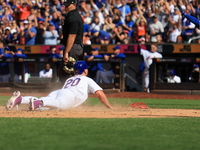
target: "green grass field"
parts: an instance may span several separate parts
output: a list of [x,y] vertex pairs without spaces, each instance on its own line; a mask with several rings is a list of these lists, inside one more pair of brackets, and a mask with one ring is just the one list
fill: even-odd
[[[100,119],[92,118],[88,119],[80,118],[0,118],[0,150],[54,150],[94,150],[92,149],[101,150],[199,150],[200,148],[199,142],[200,136],[200,118],[194,117],[195,118],[190,117],[186,118],[147,118],[105,119]],[[141,101],[146,103],[151,108],[161,108],[192,109],[200,109],[200,101],[196,100],[181,100],[159,99],[118,99],[109,99],[112,104],[118,104],[126,106],[134,102]],[[92,106],[97,105],[101,105],[96,98],[91,98],[87,101],[86,105]],[[5,105],[6,100],[10,97],[2,96],[0,98],[0,105]]]

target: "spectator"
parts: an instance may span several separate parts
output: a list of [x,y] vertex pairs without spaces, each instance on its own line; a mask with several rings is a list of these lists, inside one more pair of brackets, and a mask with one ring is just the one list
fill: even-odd
[[86,12],[84,19],[84,22],[87,24],[91,24],[92,20],[92,18],[90,12]]
[[35,44],[44,44],[44,37],[40,35],[43,35],[44,31],[44,22],[43,21],[39,21],[38,24],[38,26],[36,28],[36,33],[37,31],[35,42]]
[[155,15],[153,17],[153,23],[150,24],[148,28],[148,34],[150,37],[150,42],[157,42],[156,36],[157,34],[161,34],[165,31],[164,30],[163,26],[159,20],[158,22],[158,17],[159,16]]
[[11,27],[11,32],[12,34],[16,32],[19,33],[20,31],[20,29],[18,25],[17,24],[16,20],[13,20],[11,23],[10,29]]
[[169,8],[168,10],[169,7],[167,5],[167,1],[158,1],[161,2],[157,5],[160,5],[157,11],[160,17],[160,20],[158,20],[162,23],[163,27],[164,28],[169,27],[169,23],[168,19],[170,15],[171,16]]
[[[128,6],[126,0],[121,0],[121,6],[118,7],[121,12],[122,16],[122,19],[125,20],[125,17],[131,15],[131,10],[129,4]],[[117,0],[117,1],[118,1],[119,0]]]
[[156,14],[153,13],[151,8],[148,8],[144,14],[144,16],[146,19],[148,23],[149,24],[153,22],[153,16]]
[[103,56],[99,54],[100,49],[97,47],[96,47],[92,49],[91,54],[92,55],[86,55],[85,57],[87,61],[89,66],[90,66],[89,71],[89,77],[93,79],[96,83],[99,83],[100,81],[100,72],[103,71],[104,71],[103,64],[101,63],[95,62],[91,62],[96,58],[103,58]]
[[35,8],[31,8],[30,13],[31,14],[27,17],[27,21],[28,20],[34,21],[32,20],[36,21],[37,20],[36,16],[36,12],[37,12]]
[[[50,8],[52,13],[55,12],[55,9],[60,12],[62,11],[62,8],[60,0],[54,0],[50,1],[49,2],[47,0],[47,4],[48,3],[50,4]],[[55,7],[55,8],[54,9],[54,7]]]
[[31,5],[32,7],[31,1],[26,0],[24,1],[20,1],[20,2],[19,4],[17,0],[15,1],[15,5],[16,5],[19,12],[19,19],[22,20],[27,20],[29,15],[30,15]]
[[[191,19],[185,19],[189,15],[198,20],[199,18],[199,11],[195,2],[195,0],[188,3],[187,5],[185,1],[180,0],[176,1],[172,0],[166,1],[161,0],[154,2],[141,0],[137,1],[129,0],[114,0],[110,1],[102,0],[84,0],[76,4],[80,7],[79,11],[88,29],[91,24],[92,18],[98,17],[101,25],[97,33],[96,31],[94,38],[92,35],[90,40],[96,43],[106,44],[110,42],[116,45],[115,41],[105,40],[99,35],[100,31],[102,30],[108,33],[111,37],[113,29],[119,25],[123,25],[123,29],[129,31],[129,37],[135,37],[128,42],[128,44],[132,43],[136,43],[138,39],[142,35],[136,35],[141,33],[138,29],[144,30],[137,25],[131,28],[132,24],[137,22],[143,24],[143,20],[146,20],[149,34],[145,35],[146,42],[157,42],[155,36],[151,35],[150,28],[155,21],[154,14],[159,15],[157,19],[162,24],[163,28],[172,30],[174,34],[175,33],[170,24],[169,23],[168,18],[171,17],[172,21],[172,27],[177,21],[182,19],[178,6],[180,5],[181,9],[181,13],[183,13],[183,28],[181,29],[183,34],[183,41],[187,42],[194,32],[194,28],[192,27],[192,23],[199,25],[199,21],[194,23]],[[22,0],[24,1],[19,0],[13,1],[5,1],[7,2],[2,1],[1,5],[0,14],[1,26],[1,30],[9,26],[11,35],[17,31],[20,34],[27,26],[23,22],[27,20],[31,21],[35,21],[32,23],[33,27],[40,28],[41,24],[39,24],[40,21],[44,22],[43,26],[47,26],[49,21],[53,22],[54,26],[57,31],[59,35],[57,39],[57,45],[63,39],[62,26],[64,20],[64,16],[67,12],[63,9],[62,5],[64,2],[64,0],[44,0],[46,1],[38,0],[32,1]],[[171,42],[175,43],[176,36],[172,40],[168,38],[167,34],[163,36],[163,41],[167,42]],[[19,44],[28,44],[24,40],[25,36],[20,36]],[[35,44],[44,44],[42,40],[36,40]],[[89,33],[87,29],[85,29],[84,34],[85,36]],[[158,35],[162,32],[159,28]],[[11,24],[15,21],[15,25]],[[126,39],[124,43],[127,43]],[[142,20],[142,15],[144,17]],[[5,35],[0,35],[3,37]],[[131,20],[130,17],[130,13],[131,15]]]
[[12,36],[11,32],[9,31],[11,30],[9,26],[8,25],[5,29],[5,35],[4,36],[5,40],[5,44],[8,44],[6,45],[11,44]]
[[13,19],[12,14],[13,12],[10,6],[8,5],[4,7],[4,11],[2,15],[2,20],[5,21],[12,21]]
[[[90,35],[94,38],[92,39],[96,39],[98,37],[99,33],[100,30],[102,25],[101,22],[100,22],[98,17],[95,17],[92,22],[89,31],[90,29]],[[96,41],[93,42],[96,43]]]
[[[183,37],[183,42],[188,42],[188,41],[192,36],[194,32],[195,26],[195,24],[191,22],[189,22],[191,21],[186,18],[184,18],[183,21],[183,27],[182,25],[183,30],[182,39]],[[188,10],[186,10],[185,13],[190,14],[190,11]]]
[[[10,76],[10,70],[9,63],[5,62],[1,62],[0,65],[0,82],[9,82]],[[5,47],[4,49],[4,45],[2,41],[0,41],[0,58],[11,58],[13,57],[11,53],[10,55],[10,49],[9,47]]]
[[156,36],[157,42],[157,44],[164,44],[164,42],[162,38],[162,35],[161,34],[157,34]]
[[113,22],[112,16],[110,15],[108,15],[105,19],[105,21],[104,19],[105,24],[103,24],[103,26],[102,30],[106,32],[111,36],[113,32],[113,30],[116,26]]
[[176,23],[180,22],[181,18],[182,20],[182,15],[181,17],[180,12],[178,8],[176,6],[174,9],[174,13],[168,17],[172,18],[171,19],[170,22],[172,24],[176,24]]
[[98,9],[97,5],[92,1],[94,0],[90,0],[90,2],[95,11],[94,17],[98,17],[99,19],[100,24],[104,24],[104,16],[110,15],[109,14],[108,9],[106,7],[105,3],[100,3],[100,7]]
[[125,21],[122,25],[124,29],[128,31],[132,30],[132,28],[134,24],[135,23],[131,20],[131,16],[130,15],[126,15],[125,20]]
[[125,34],[123,30],[123,27],[120,25],[119,27],[118,25],[116,29],[114,29],[114,34],[113,32],[112,38],[115,42],[117,44],[124,44]]
[[86,34],[85,36],[84,34],[83,40],[83,44],[86,45],[91,45],[91,39],[90,35]]
[[135,7],[133,9],[132,7],[131,18],[133,22],[136,22],[139,17],[138,13],[138,9],[140,9]]
[[20,41],[20,38],[17,31],[13,33],[11,39],[10,44],[13,45],[18,45]]
[[58,34],[57,30],[54,29],[54,24],[51,22],[49,22],[48,29],[47,31],[45,26],[44,29],[44,33],[43,34],[44,40],[44,44],[47,45],[57,45],[57,39],[59,35]]
[[59,31],[59,27],[61,20],[60,21],[61,17],[61,12],[57,11],[56,7],[54,5],[54,12],[52,13],[52,17],[51,21],[53,24],[55,28],[55,30]]
[[123,25],[123,21],[121,19],[120,14],[119,16],[118,14],[114,15],[113,19],[114,17],[113,22],[115,25],[117,27],[121,25]]
[[176,75],[176,71],[174,69],[170,69],[172,70],[169,70],[169,77],[167,77],[167,82],[170,83],[181,83],[181,78],[180,77]]
[[138,7],[139,16],[136,22],[136,26],[137,30],[136,29],[137,33],[137,38],[139,39],[143,37],[146,38],[147,30],[147,21],[143,15],[140,9]]
[[177,38],[176,43],[183,43],[182,36],[180,34]]
[[121,15],[121,13],[117,6],[113,7],[112,5],[110,8],[110,15],[111,15],[115,18],[116,15],[120,17]]
[[145,64],[145,68],[143,72],[143,91],[145,92],[149,92],[147,93],[151,92],[149,90],[149,71],[150,65],[151,65],[153,60],[151,59],[156,58],[162,58],[162,55],[159,53],[157,51],[158,47],[157,49],[157,44],[153,43],[152,45],[151,43],[151,51],[145,50],[140,48],[142,47],[139,44],[138,49],[139,53],[143,56],[143,59]]
[[181,21],[179,17],[178,22],[173,22],[171,17],[169,17],[169,22],[170,22],[172,26],[173,27],[169,29],[169,42],[174,43],[178,42],[177,41],[177,38],[180,34],[181,36],[182,30],[181,25]]
[[48,63],[46,63],[45,66],[45,68],[39,72],[39,77],[42,78],[52,78],[53,75],[53,71],[50,64]]
[[[105,71],[101,71],[100,74],[100,78],[102,79],[103,83],[111,83],[111,79],[115,78],[115,74],[117,73],[116,68],[116,63],[111,63],[111,68],[109,70]],[[117,45],[113,48],[114,52],[114,53],[110,55],[104,55],[104,59],[107,61],[109,61],[112,57],[113,59],[118,58],[122,59],[122,63],[124,63],[126,57],[125,54],[121,53],[120,52],[120,47],[121,46]]]
[[24,27],[21,28],[21,33],[20,33],[21,35],[20,36],[24,38],[26,46],[27,45],[33,45],[35,44],[35,40],[37,32],[35,26],[34,28],[33,23],[34,22],[25,20],[24,23]]

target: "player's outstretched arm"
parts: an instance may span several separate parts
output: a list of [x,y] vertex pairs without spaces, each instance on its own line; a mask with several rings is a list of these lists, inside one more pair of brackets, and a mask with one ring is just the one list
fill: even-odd
[[107,107],[111,109],[113,109],[113,108],[110,104],[106,96],[103,91],[99,90],[95,92],[95,94],[102,103]]

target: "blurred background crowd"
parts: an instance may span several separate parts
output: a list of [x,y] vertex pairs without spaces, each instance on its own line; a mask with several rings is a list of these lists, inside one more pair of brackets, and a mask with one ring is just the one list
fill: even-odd
[[[83,43],[88,45],[93,44],[127,44],[136,43],[142,40],[148,43],[152,42],[163,43],[187,43],[190,38],[197,37],[199,36],[200,32],[199,28],[182,16],[180,11],[177,7],[178,3],[186,13],[200,19],[200,12],[199,10],[200,6],[196,0],[79,0],[77,7],[84,21],[84,34]],[[62,4],[65,0],[0,0],[0,38],[3,43],[7,45],[19,44],[24,45],[33,45],[37,44],[50,45],[55,45],[60,44],[63,36],[62,33],[62,26],[66,13],[65,8]],[[192,42],[200,43],[198,39]]]

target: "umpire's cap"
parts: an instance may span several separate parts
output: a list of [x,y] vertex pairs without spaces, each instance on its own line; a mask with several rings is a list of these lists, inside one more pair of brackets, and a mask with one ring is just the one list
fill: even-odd
[[79,60],[81,61],[77,61],[74,65],[74,68],[75,74],[82,74],[83,73],[85,69],[89,68],[89,67],[85,61]]
[[78,2],[75,0],[64,0],[64,1],[63,5],[68,6],[71,4],[74,4]]

